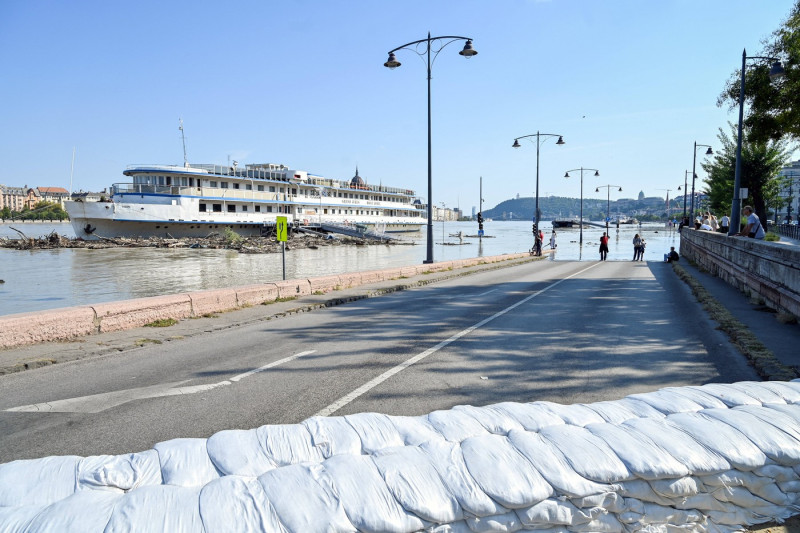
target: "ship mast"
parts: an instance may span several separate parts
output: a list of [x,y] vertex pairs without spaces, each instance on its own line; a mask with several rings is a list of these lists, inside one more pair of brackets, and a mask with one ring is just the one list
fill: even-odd
[[181,132],[182,141],[183,149],[184,163],[184,167],[187,168],[189,167],[188,163],[186,150],[184,130],[183,125],[182,118],[179,118],[179,129]]

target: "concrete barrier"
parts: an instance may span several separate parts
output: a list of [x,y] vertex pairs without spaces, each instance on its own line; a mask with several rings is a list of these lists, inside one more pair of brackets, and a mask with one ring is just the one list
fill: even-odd
[[184,319],[192,316],[192,304],[188,294],[177,294],[112,302],[97,304],[92,306],[99,324],[98,332],[109,332],[125,330],[140,327],[158,320],[175,319]]
[[800,317],[800,247],[740,237],[729,237],[724,234],[683,228],[681,235],[680,253],[685,258],[691,260],[714,275],[745,292],[760,297],[768,307]]
[[390,280],[405,278],[427,273],[448,271],[466,267],[528,257],[527,253],[496,256],[400,267],[362,272],[343,273],[339,275],[290,280],[225,289],[219,289],[95,304],[88,306],[66,308],[4,316],[0,317],[0,349],[37,343],[64,340],[98,333],[120,331],[140,327],[158,320],[196,317],[275,301],[280,298],[293,298]]

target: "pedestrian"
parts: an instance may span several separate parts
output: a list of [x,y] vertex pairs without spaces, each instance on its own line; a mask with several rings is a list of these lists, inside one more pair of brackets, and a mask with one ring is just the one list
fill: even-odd
[[544,242],[544,235],[542,230],[540,229],[538,234],[539,238],[542,243]]
[[669,253],[665,255],[665,261],[668,262],[676,262],[680,260],[679,255],[675,250],[674,246],[672,246]]
[[641,242],[639,258],[639,261],[643,261],[643,256],[645,252],[646,246],[646,242],[644,238],[642,236]]
[[730,218],[726,215],[725,215],[721,218],[720,223],[720,232],[727,234],[729,230],[729,224]]
[[714,215],[709,213],[709,224],[714,232],[718,232],[719,228],[719,224],[717,219]]
[[601,261],[605,261],[608,253],[608,241],[609,239],[605,231],[600,239],[600,245],[599,249]]
[[542,254],[542,240],[539,233],[535,233],[534,254],[536,256],[541,256]]
[[556,239],[556,234],[555,230],[553,230],[550,239],[550,246],[552,250],[555,250],[557,246]]
[[747,223],[745,227],[741,232],[735,235],[763,240],[765,236],[765,232],[758,216],[754,212],[752,206],[746,206],[742,209],[746,217],[747,215]]
[[633,257],[633,261],[637,261],[641,254],[641,246],[642,240],[639,235],[640,234],[635,234],[633,241],[634,253]]

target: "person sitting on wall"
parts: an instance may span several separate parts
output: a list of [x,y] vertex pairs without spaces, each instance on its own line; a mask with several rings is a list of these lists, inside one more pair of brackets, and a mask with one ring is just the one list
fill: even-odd
[[669,254],[665,254],[665,261],[668,262],[675,262],[679,261],[680,258],[678,252],[675,251],[675,246],[671,246]]

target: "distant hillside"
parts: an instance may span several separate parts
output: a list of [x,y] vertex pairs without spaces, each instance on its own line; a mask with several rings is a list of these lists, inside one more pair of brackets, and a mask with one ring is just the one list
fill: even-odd
[[[631,217],[644,218],[652,217],[659,218],[665,218],[667,214],[665,199],[656,197],[648,197],[640,200],[634,199],[627,199],[611,200],[610,205],[611,218],[615,218],[618,214]],[[505,200],[491,209],[484,209],[484,217],[496,220],[533,220],[536,199],[532,197]],[[576,198],[549,196],[539,198],[539,208],[542,214],[542,220],[551,220],[557,218],[569,218],[578,217],[580,212],[580,200]],[[606,199],[584,198],[583,205],[583,215],[585,219],[596,220],[601,220],[605,218],[608,205]],[[671,216],[678,216],[682,214],[683,204],[683,198],[670,200]]]

